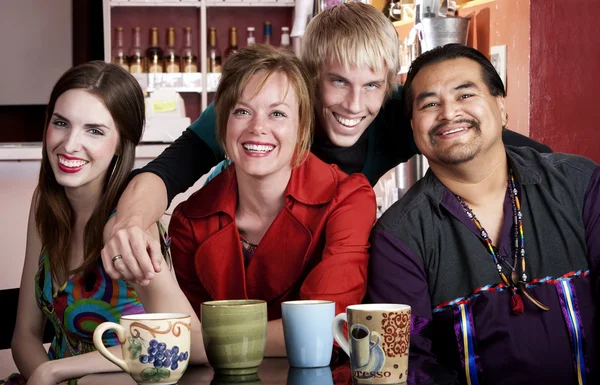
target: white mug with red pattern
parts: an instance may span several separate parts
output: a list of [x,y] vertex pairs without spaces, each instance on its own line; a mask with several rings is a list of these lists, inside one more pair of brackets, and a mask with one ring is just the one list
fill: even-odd
[[[348,306],[345,313],[338,314],[333,321],[332,327],[334,338],[350,358],[352,374],[356,382],[360,384],[395,384],[407,381],[408,373],[408,356],[410,341],[410,325],[411,307],[403,304],[361,304]],[[345,336],[343,326],[347,323],[349,340]]]

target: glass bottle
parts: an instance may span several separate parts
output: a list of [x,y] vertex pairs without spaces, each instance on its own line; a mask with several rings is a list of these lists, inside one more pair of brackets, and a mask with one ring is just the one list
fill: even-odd
[[248,47],[252,45],[256,44],[255,35],[255,28],[253,27],[247,27],[247,45]]
[[280,47],[284,49],[291,50],[290,43],[290,38],[289,27],[282,27],[281,30],[281,42]]
[[112,59],[112,63],[119,65],[125,69],[125,70],[129,71],[129,67],[124,48],[123,28],[119,26],[116,29],[115,39],[115,43],[113,49]]
[[193,54],[192,45],[192,36],[191,34],[192,28],[188,26],[184,28],[185,34],[184,43],[184,47],[181,54],[181,66],[182,72],[190,73],[194,72],[198,72],[197,56]]
[[180,58],[176,51],[175,42],[175,27],[169,27],[167,39],[168,43],[167,47],[165,51],[165,72],[170,73],[176,73],[180,72]]
[[239,50],[237,40],[237,31],[236,27],[232,27],[230,28],[229,39],[229,45],[225,52],[225,60],[233,54]]
[[146,72],[146,62],[141,46],[141,41],[140,28],[136,26],[133,30],[133,39],[132,46],[130,50],[129,61],[129,69],[130,73],[141,73]]
[[271,44],[271,41],[272,27],[271,23],[267,21],[267,22],[264,23],[264,44]]
[[148,62],[148,73],[163,73],[163,51],[160,47],[158,41],[158,28],[152,26],[151,31],[151,45],[147,50],[146,55]]
[[207,68],[208,72],[216,72],[221,73],[221,53],[217,45],[217,35],[215,27],[211,27],[209,31],[209,36],[208,59],[208,64]]

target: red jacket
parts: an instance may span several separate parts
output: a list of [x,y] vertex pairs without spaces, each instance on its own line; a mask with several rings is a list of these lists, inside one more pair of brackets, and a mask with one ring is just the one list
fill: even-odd
[[347,175],[333,165],[328,165],[310,153],[306,161],[293,170],[285,194],[285,205],[265,234],[249,262],[245,268],[240,238],[235,221],[238,190],[234,167],[230,167],[176,208],[170,222],[169,231],[172,238],[171,252],[178,283],[200,318],[200,303],[210,300],[237,299],[262,299],[267,301],[269,320],[281,318],[281,302],[299,299],[326,299],[335,301],[337,313],[344,312],[346,306],[361,302],[365,294],[369,247],[368,238],[376,216],[375,196],[367,179],[361,174]]

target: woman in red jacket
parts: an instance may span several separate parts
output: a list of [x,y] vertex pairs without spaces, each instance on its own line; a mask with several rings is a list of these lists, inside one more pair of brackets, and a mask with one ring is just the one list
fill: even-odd
[[[264,299],[268,306],[269,325],[266,356],[285,356],[280,304],[284,301],[299,299],[328,299],[336,302],[338,312],[345,311],[345,306],[361,302],[365,293],[370,231],[375,219],[376,208],[375,197],[368,181],[362,174],[346,175],[335,166],[326,164],[309,152],[314,111],[312,82],[299,60],[293,54],[267,46],[253,46],[235,54],[225,63],[214,103],[217,116],[217,139],[233,163],[222,173],[175,209],[170,225],[172,259],[179,284],[199,316],[201,301],[230,299]],[[357,119],[338,119],[340,126],[356,125]],[[344,81],[332,75],[332,84],[343,87]]]

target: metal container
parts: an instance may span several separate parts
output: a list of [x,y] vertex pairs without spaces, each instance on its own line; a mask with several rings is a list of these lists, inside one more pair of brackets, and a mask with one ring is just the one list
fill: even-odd
[[457,43],[466,45],[468,33],[470,18],[458,17],[437,17],[435,18],[424,18],[421,20],[423,37],[421,43],[421,52],[425,52],[439,46],[441,46],[452,43]]

